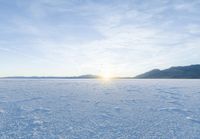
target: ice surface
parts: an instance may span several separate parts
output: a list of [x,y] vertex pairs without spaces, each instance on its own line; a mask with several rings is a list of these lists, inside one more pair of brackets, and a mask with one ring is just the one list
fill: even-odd
[[16,80],[0,80],[0,139],[16,139],[20,138],[25,139],[133,139],[137,138],[148,139],[160,138],[167,139],[175,138],[180,139],[200,138],[200,80],[116,80],[105,82],[97,80]]

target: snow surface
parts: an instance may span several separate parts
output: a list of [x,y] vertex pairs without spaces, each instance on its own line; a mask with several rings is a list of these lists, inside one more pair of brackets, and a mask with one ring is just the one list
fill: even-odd
[[153,138],[158,139],[185,139],[200,138],[200,80],[116,80],[105,82],[97,80],[16,80],[0,80],[0,139],[16,139],[20,138],[29,139],[112,139],[132,139],[136,138],[149,139]]

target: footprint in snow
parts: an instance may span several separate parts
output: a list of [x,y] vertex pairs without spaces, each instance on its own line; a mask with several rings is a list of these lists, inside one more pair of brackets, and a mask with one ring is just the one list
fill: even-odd
[[184,105],[177,101],[171,101],[167,103],[170,103],[177,106],[182,106]]
[[109,119],[113,116],[110,114],[106,113],[103,113],[99,114],[99,117],[103,119]]
[[117,112],[120,112],[121,110],[121,108],[120,107],[116,107],[113,109]]
[[85,103],[89,103],[91,101],[87,100],[81,100],[81,102]]
[[139,92],[139,90],[133,89],[127,89],[127,92]]
[[121,100],[121,102],[128,105],[131,105],[137,102],[136,101],[135,99],[124,99],[126,100]]
[[98,106],[100,103],[100,101],[98,101],[93,104],[96,106]]
[[187,116],[186,119],[194,123],[196,123],[200,124],[200,120],[199,119],[195,119],[189,116]]
[[37,100],[41,100],[43,98],[41,97],[36,97],[28,99],[27,99],[16,101],[16,103],[24,102],[28,102]]
[[166,111],[172,113],[172,112],[176,112],[181,114],[186,115],[189,113],[187,112],[191,112],[186,109],[182,109],[174,107],[170,107],[168,108],[161,108],[160,111]]
[[37,108],[31,111],[31,113],[39,113],[37,112],[45,113],[49,113],[51,110],[47,108],[46,108],[41,107]]
[[106,92],[103,94],[108,95],[112,93]]

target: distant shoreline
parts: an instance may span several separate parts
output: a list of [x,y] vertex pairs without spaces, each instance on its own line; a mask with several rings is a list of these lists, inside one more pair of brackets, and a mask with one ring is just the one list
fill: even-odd
[[[196,65],[183,66],[171,67],[167,69],[162,70],[158,69],[154,69],[152,70],[136,76],[121,77],[119,76],[114,77],[110,77],[110,79],[200,79],[200,64],[196,64]],[[84,74],[86,75],[74,76],[16,76],[0,77],[0,79],[102,79],[102,77],[98,75],[88,74]]]
[[[66,80],[71,80],[75,79],[76,80],[81,79],[86,80],[84,79],[103,80],[99,77],[100,78],[87,78],[71,77],[0,77],[0,80],[6,79],[10,79],[23,80],[23,79],[26,80],[38,80],[42,79],[47,80],[53,79],[57,80],[61,79]],[[111,80],[121,80],[125,79],[130,80],[159,80],[157,79],[161,80],[170,79],[176,79],[174,80],[181,79],[179,80],[184,79],[200,79],[200,78],[143,78],[127,77],[113,77],[115,78],[111,78]]]

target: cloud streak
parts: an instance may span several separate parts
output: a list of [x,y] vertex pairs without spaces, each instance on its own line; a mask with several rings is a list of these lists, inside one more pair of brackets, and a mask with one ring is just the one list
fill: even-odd
[[[67,1],[61,0],[55,1],[47,0],[25,1],[26,0],[14,3],[2,3],[14,8],[9,12],[10,18],[5,18],[1,13],[2,22],[0,27],[5,29],[0,34],[0,38],[1,50],[12,50],[14,48],[21,53],[22,57],[26,55],[30,56],[32,60],[40,62],[37,66],[40,71],[44,71],[47,67],[53,69],[48,71],[44,74],[49,75],[53,74],[62,76],[67,75],[74,75],[90,73],[94,74],[98,74],[101,68],[110,69],[115,75],[126,76],[133,76],[153,68],[165,68],[169,66],[199,63],[200,53],[199,41],[200,29],[199,25],[200,21],[200,13],[198,9],[200,5],[199,1],[181,1],[177,0],[173,1],[161,1],[155,0],[151,1],[134,1],[130,0],[122,1],[96,1],[92,0],[78,1]],[[17,72],[10,70],[5,75],[24,74],[27,72],[22,70]],[[36,75],[43,73],[33,68],[29,74]],[[8,63],[5,69],[12,69],[12,63]],[[16,58],[20,61],[21,57],[18,57],[13,53],[12,58]],[[29,63],[23,62],[18,65],[25,65],[30,66]],[[4,9],[0,12],[6,14],[8,11]],[[17,8],[24,9],[17,13]],[[12,51],[8,51],[7,53],[12,53]]]

